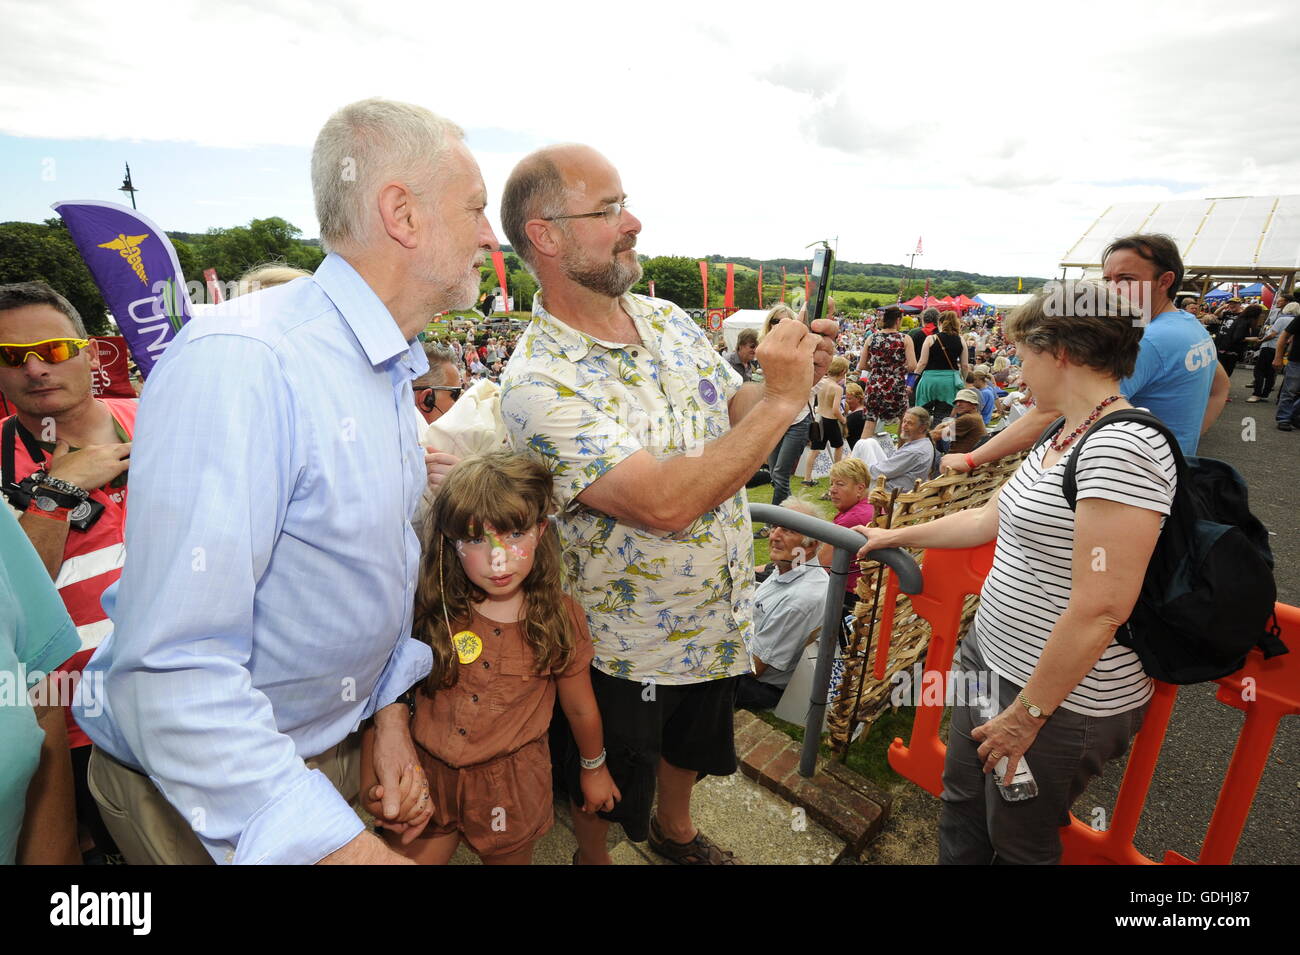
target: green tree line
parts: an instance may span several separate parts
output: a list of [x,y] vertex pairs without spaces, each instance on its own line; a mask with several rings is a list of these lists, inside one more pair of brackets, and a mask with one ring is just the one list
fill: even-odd
[[[245,226],[211,228],[205,233],[169,233],[186,281],[203,284],[203,270],[213,268],[222,282],[235,281],[251,267],[277,261],[311,272],[322,262],[325,253],[316,239],[303,239],[301,230],[280,217],[253,220]],[[0,283],[43,279],[67,297],[80,312],[91,334],[106,334],[110,331],[105,304],[61,219],[52,218],[40,223],[14,222],[0,223]],[[725,261],[748,267],[735,270],[735,306],[742,308],[759,308],[757,267],[764,266],[763,304],[769,307],[780,300],[780,267],[788,269],[787,300],[802,295],[804,260],[788,259],[763,260],[712,255],[705,258],[709,264],[709,301],[705,304],[697,258],[682,256],[642,257],[643,278],[633,291],[648,293],[650,280],[655,281],[656,295],[682,307],[723,306],[725,295]],[[907,270],[896,266],[837,261],[832,288],[842,307],[870,307],[894,300]],[[904,300],[922,292],[927,275],[931,280],[930,293],[939,296],[1016,290],[1017,278],[940,270],[916,271],[903,291]],[[517,311],[530,312],[537,283],[508,245],[503,247],[509,290]],[[481,269],[480,294],[487,294],[500,284],[490,260]],[[1025,277],[1024,290],[1039,288],[1045,279]]]

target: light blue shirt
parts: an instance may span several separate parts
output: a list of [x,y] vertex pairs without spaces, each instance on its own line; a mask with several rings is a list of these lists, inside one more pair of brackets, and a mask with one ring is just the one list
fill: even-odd
[[[28,690],[80,649],[80,639],[50,575],[8,506],[0,501],[0,865],[13,865],[22,826],[30,782],[38,768],[45,736],[29,703]],[[47,698],[47,705],[60,701]]]
[[419,341],[407,342],[382,302],[343,258],[330,254],[313,277],[235,299],[183,328],[153,371],[143,393],[134,436],[124,572],[102,599],[115,627],[87,667],[82,692],[103,672],[104,713],[92,719],[93,701],[78,698],[77,719],[95,744],[128,765],[144,769],[218,862],[314,863],[363,832],[363,824],[322,773],[306,769],[303,760],[328,750],[430,671],[431,650],[410,637],[420,545],[410,522],[427,480],[412,416],[412,378],[428,369]]
[[1178,440],[1182,453],[1186,456],[1195,455],[1218,361],[1213,339],[1196,318],[1183,310],[1171,310],[1163,313],[1151,321],[1144,330],[1133,375],[1120,383],[1121,394],[1133,405],[1148,409],[1165,423]]
[[758,586],[755,596],[755,638],[750,652],[768,666],[757,682],[783,687],[787,686],[810,635],[821,624],[827,596],[829,576],[825,570],[815,564],[806,563],[794,566],[783,575],[775,570]]

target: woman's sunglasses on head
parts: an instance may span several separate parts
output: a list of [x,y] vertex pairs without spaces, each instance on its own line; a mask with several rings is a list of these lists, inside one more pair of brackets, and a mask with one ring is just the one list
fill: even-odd
[[90,341],[85,339],[65,338],[58,338],[30,343],[0,343],[0,364],[9,367],[21,367],[33,353],[41,361],[52,364],[60,363],[74,357],[90,345]]

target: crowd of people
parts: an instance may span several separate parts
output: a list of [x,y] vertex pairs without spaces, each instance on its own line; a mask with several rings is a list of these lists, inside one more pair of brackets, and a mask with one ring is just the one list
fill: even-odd
[[[805,449],[832,449],[828,501],[872,548],[1000,546],[959,665],[995,676],[1000,708],[992,720],[967,707],[955,714],[944,776],[943,862],[1056,862],[1059,819],[1103,762],[1122,754],[1140,723],[1153,683],[1113,635],[1130,611],[1175,486],[1171,450],[1157,431],[1131,422],[1106,428],[1084,447],[1075,509],[1062,500],[1061,470],[1080,434],[1130,404],[1152,410],[1190,456],[1228,397],[1209,331],[1170,301],[1183,276],[1176,248],[1163,236],[1127,236],[1107,249],[1104,283],[1067,283],[1063,310],[1045,293],[1004,321],[927,312],[905,333],[896,308],[867,321],[803,320],[784,305],[724,355],[677,305],[628,292],[642,274],[635,247],[642,221],[629,210],[617,168],[587,145],[545,146],[517,163],[500,199],[509,244],[540,283],[530,325],[517,337],[421,342],[431,316],[475,302],[483,256],[496,248],[484,182],[457,126],[417,106],[375,99],[344,106],[321,130],[312,155],[313,187],[326,257],[314,274],[264,282],[183,327],[151,374],[140,402],[93,397],[94,352],[75,308],[43,282],[0,287],[0,388],[17,412],[4,423],[0,669],[24,674],[34,706],[0,708],[0,861],[73,862],[86,850],[132,863],[446,863],[462,842],[488,864],[526,864],[553,820],[553,793],[571,805],[579,864],[607,864],[610,824],[677,864],[736,864],[696,823],[691,798],[702,778],[736,771],[733,710],[777,701],[822,615],[829,556],[814,540],[772,524],[767,572],[756,575],[745,485],[766,466],[778,505],[809,516],[815,508],[789,491]],[[906,491],[942,464],[963,471],[1026,448],[1056,419],[1062,424],[985,507],[896,532],[872,527],[871,481]],[[1029,811],[999,801],[997,783],[1031,762],[1040,793]],[[1289,357],[1279,414],[1295,409],[1295,338],[1280,330],[1275,355]],[[1109,570],[1089,574],[1081,563],[1096,545],[1109,548]],[[1119,317],[1130,302],[1152,318],[1144,330]],[[1107,304],[1101,314],[1067,304],[1084,294]],[[355,157],[356,179],[335,175],[344,157]]]

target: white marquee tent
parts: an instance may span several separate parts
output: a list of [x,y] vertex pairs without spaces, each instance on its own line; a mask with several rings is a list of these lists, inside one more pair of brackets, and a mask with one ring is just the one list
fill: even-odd
[[723,333],[726,346],[729,351],[735,351],[737,337],[740,331],[745,328],[753,328],[761,334],[764,322],[769,314],[769,310],[749,309],[743,309],[735,312],[723,321]]
[[980,293],[975,296],[975,300],[982,302],[999,310],[1007,310],[1015,308],[1031,299],[1033,295],[1026,293],[1012,293],[1008,294],[988,293]]

